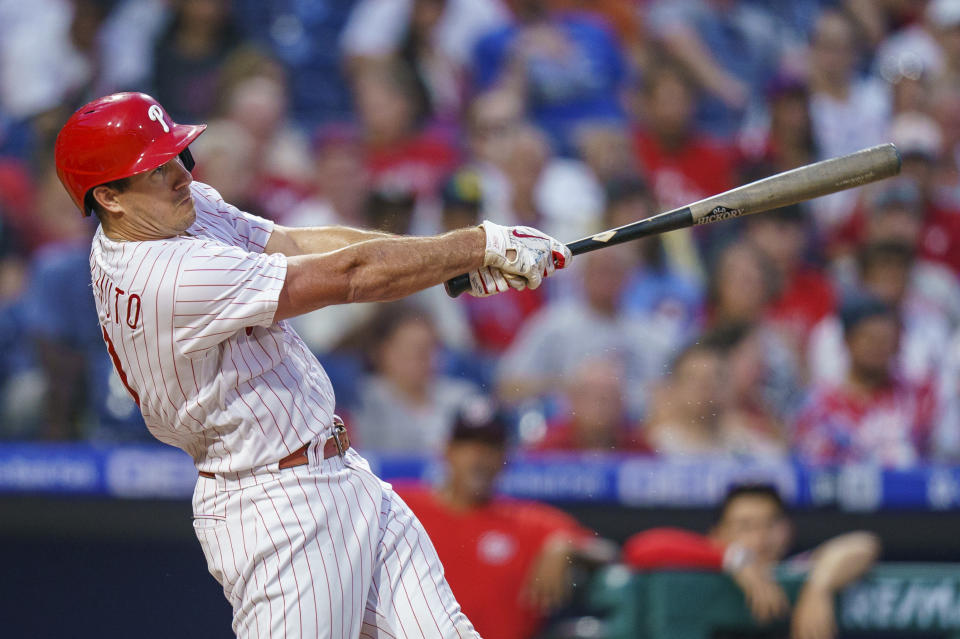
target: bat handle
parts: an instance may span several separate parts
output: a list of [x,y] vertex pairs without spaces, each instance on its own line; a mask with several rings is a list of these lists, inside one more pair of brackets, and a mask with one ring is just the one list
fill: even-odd
[[471,288],[470,280],[468,274],[462,274],[449,279],[444,284],[447,293],[451,298],[455,298],[467,291]]

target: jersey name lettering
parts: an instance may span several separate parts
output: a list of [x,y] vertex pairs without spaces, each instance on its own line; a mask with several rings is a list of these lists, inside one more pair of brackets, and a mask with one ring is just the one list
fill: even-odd
[[93,288],[107,319],[117,324],[124,324],[131,329],[136,329],[139,324],[141,313],[141,298],[138,294],[128,292],[116,286],[114,282],[104,274],[94,282]]

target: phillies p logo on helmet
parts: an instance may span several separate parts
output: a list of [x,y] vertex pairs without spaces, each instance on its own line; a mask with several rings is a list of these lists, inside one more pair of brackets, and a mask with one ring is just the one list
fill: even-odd
[[161,106],[154,104],[148,108],[148,116],[150,120],[159,122],[165,133],[169,133],[170,130],[163,118],[163,112]]

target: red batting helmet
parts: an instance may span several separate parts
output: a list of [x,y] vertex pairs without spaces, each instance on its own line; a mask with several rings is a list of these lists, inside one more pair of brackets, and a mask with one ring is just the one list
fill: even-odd
[[92,212],[84,200],[89,191],[98,185],[154,169],[182,153],[188,170],[192,168],[192,160],[186,147],[205,129],[207,125],[180,125],[175,123],[154,98],[142,93],[117,93],[92,101],[74,113],[59,132],[55,147],[55,161],[58,176],[75,203],[86,216]]

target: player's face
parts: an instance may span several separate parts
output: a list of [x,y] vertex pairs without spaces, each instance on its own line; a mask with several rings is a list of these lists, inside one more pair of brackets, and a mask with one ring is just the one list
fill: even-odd
[[133,176],[127,189],[117,194],[116,199],[122,208],[124,234],[129,239],[163,239],[180,234],[192,225],[196,217],[194,205],[189,187],[193,178],[177,157],[155,169]]
[[780,560],[786,552],[789,540],[789,523],[776,502],[769,498],[761,495],[744,495],[733,500],[728,506],[722,519],[714,530],[714,536],[726,544],[735,542],[751,550],[762,562],[775,562]]

